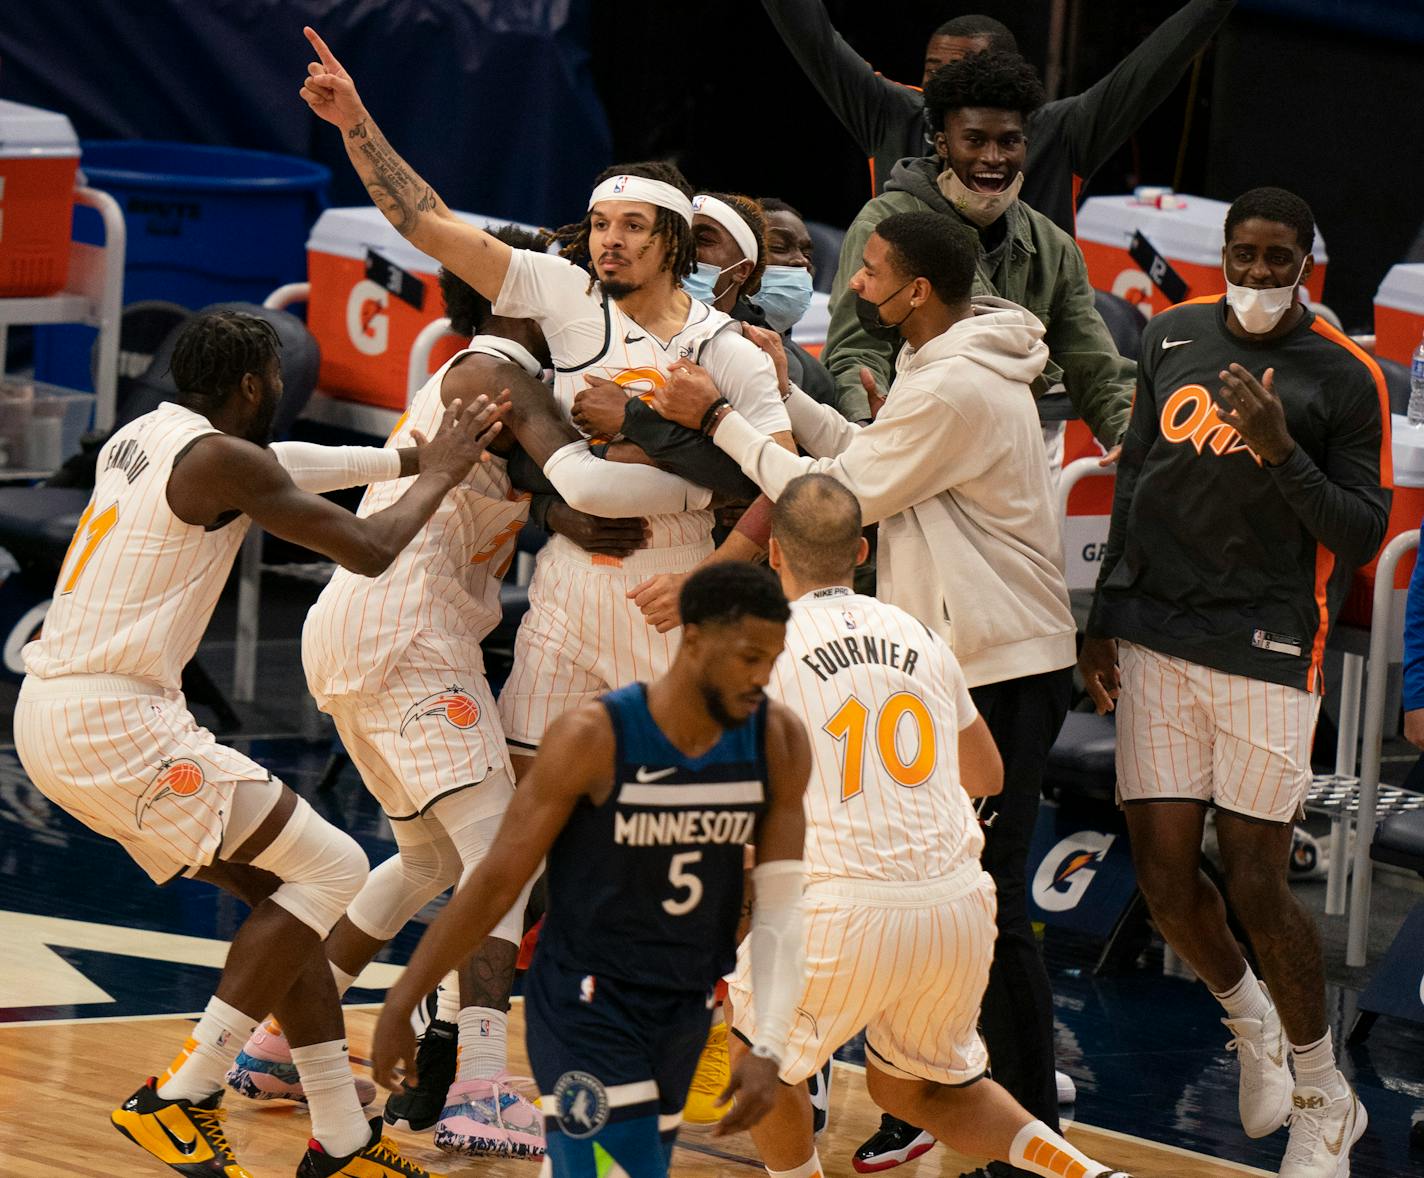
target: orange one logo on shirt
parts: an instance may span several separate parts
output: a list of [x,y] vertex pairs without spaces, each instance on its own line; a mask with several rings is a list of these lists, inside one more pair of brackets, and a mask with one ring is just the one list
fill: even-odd
[[1216,456],[1245,452],[1260,466],[1261,461],[1235,428],[1223,422],[1209,390],[1198,384],[1189,384],[1178,389],[1169,396],[1160,413],[1160,431],[1166,440],[1175,444],[1190,443],[1199,455],[1209,448]]
[[441,717],[457,729],[466,730],[476,726],[481,714],[478,702],[460,687],[453,685],[447,690],[430,695],[416,702],[405,712],[399,732],[402,736],[410,724],[431,716]]

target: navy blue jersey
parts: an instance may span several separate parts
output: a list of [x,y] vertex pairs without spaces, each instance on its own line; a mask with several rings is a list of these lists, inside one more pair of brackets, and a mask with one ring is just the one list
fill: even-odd
[[676,749],[650,716],[644,685],[634,684],[603,696],[616,737],[613,789],[603,804],[581,798],[548,854],[548,908],[538,950],[563,968],[666,989],[706,992],[735,965],[735,936],[743,893],[743,847],[754,839],[755,825],[766,801],[765,703],[742,725],[725,731],[716,745],[701,757],[689,758]]

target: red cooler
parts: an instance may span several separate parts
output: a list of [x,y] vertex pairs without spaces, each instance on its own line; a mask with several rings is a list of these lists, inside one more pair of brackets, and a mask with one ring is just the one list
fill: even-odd
[[1376,351],[1378,355],[1408,366],[1424,335],[1424,263],[1394,265],[1379,287],[1374,301],[1376,342]]
[[80,153],[78,139],[65,115],[0,99],[0,297],[32,297],[50,295],[62,289],[68,276],[75,177]]

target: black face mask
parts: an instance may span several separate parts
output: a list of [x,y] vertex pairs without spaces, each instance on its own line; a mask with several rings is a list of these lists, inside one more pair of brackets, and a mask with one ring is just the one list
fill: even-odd
[[892,299],[914,282],[913,278],[878,303],[869,301],[857,293],[855,307],[858,321],[863,330],[873,338],[892,342],[901,339],[899,328],[912,312],[913,307],[898,321],[892,324],[883,323],[879,313],[879,308]]

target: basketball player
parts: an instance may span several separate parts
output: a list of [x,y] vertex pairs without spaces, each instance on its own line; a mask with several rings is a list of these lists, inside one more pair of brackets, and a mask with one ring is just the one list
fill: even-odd
[[[218,989],[179,1055],[160,1079],[151,1079],[111,1115],[117,1129],[181,1174],[246,1177],[222,1131],[221,1082],[240,1045],[269,1010],[282,1018],[310,1105],[313,1139],[299,1169],[301,1177],[419,1175],[362,1115],[347,1057],[339,1003],[319,944],[360,888],[368,869],[363,852],[264,769],[196,725],[179,690],[181,668],[192,658],[251,521],[365,576],[379,576],[467,474],[499,425],[494,405],[449,406],[433,441],[394,451],[265,443],[282,389],[276,333],[263,319],[231,311],[195,317],[176,342],[171,369],[181,396],[117,431],[98,454],[96,487],[66,556],[42,635],[24,649],[26,672],[14,720],[17,753],[38,789],[95,831],[118,840],[158,884],[185,875],[218,884],[254,908],[233,941]],[[416,475],[384,511],[360,519],[310,492]]]
[[763,691],[784,642],[788,606],[772,574],[756,565],[718,564],[694,574],[683,587],[683,638],[672,667],[657,682],[627,686],[556,720],[512,801],[492,850],[426,932],[401,980],[389,993],[375,1036],[373,1054],[376,1078],[389,1084],[395,1064],[414,1060],[410,1012],[430,987],[493,926],[547,853],[548,894],[546,923],[524,986],[529,1055],[542,1095],[552,1173],[560,1178],[590,1178],[615,1172],[643,1178],[664,1176],[690,1077],[706,1036],[714,986],[733,965],[746,843],[756,844],[756,901],[750,938],[750,970],[763,1016],[752,1051],[734,1073],[723,1100],[738,1095],[721,1131],[743,1129],[763,1114],[772,1099],[803,972],[800,918],[803,795],[810,755],[804,729],[786,708],[766,701]]
[[[325,944],[340,994],[408,920],[482,858],[514,787],[494,701],[485,679],[480,643],[501,620],[499,588],[528,512],[528,495],[512,489],[502,454],[474,468],[391,565],[376,578],[337,570],[310,612],[303,632],[303,658],[309,688],[321,709],[329,713],[364,782],[391,821],[400,853],[376,868]],[[509,394],[504,434],[493,448],[505,454],[517,442],[545,471],[566,502],[609,518],[686,507],[688,483],[647,465],[629,466],[614,479],[557,409],[532,349],[543,349],[538,329],[527,321],[489,317],[489,334],[477,336],[417,390],[386,448],[402,449],[416,433],[431,432],[450,403]],[[451,1153],[536,1155],[543,1150],[537,1111],[504,1081],[505,1022],[525,907],[522,897],[464,972],[459,1066],[436,1128],[436,1145]],[[228,1082],[253,1097],[301,1099],[302,1091],[280,1032],[269,1024],[245,1045]],[[393,481],[368,489],[357,515],[368,517],[400,497],[405,484]],[[410,1109],[397,1107],[386,1119],[413,1128]]]
[[[831,476],[810,473],[787,482],[774,506],[770,558],[792,603],[786,646],[767,691],[805,721],[812,737],[813,771],[807,793],[805,931],[808,973],[782,1062],[776,1106],[750,1130],[771,1178],[821,1178],[821,1164],[813,1141],[810,1099],[803,1082],[820,1071],[837,1047],[865,1029],[868,1094],[883,1108],[926,1129],[964,1154],[1002,1159],[1043,1178],[1089,1178],[1119,1173],[1085,1156],[986,1075],[987,1052],[976,1028],[995,941],[995,887],[978,860],[984,840],[970,799],[999,793],[1003,768],[988,726],[976,710],[957,660],[944,641],[905,611],[852,591],[853,569],[868,553],[858,499]],[[758,1016],[745,951],[730,985],[735,1060],[755,1038]]]
[[[1334,1178],[1349,1174],[1349,1150],[1366,1129],[1367,1113],[1336,1066],[1326,1009],[1319,939],[1314,923],[1287,886],[1292,829],[1311,781],[1310,748],[1320,700],[1326,636],[1356,568],[1371,559],[1386,533],[1392,475],[1388,398],[1380,368],[1349,339],[1303,306],[1297,294],[1313,268],[1314,217],[1304,200],[1279,188],[1259,188],[1242,195],[1228,210],[1222,259],[1228,294],[1193,300],[1153,318],[1144,335],[1137,395],[1117,477],[1110,534],[1079,665],[1100,712],[1117,707],[1117,790],[1126,815],[1138,881],[1161,933],[1223,1004],[1240,1070],[1239,1109],[1246,1134],[1259,1138],[1291,1124],[1280,1178]],[[1198,868],[1207,806],[1214,805],[1228,898],[1255,951],[1265,983],[1258,982],[1227,926],[1221,894]]]
[[[789,425],[770,362],[736,331],[732,319],[689,297],[677,284],[695,265],[690,186],[670,164],[631,165],[601,176],[583,222],[564,231],[565,254],[589,259],[587,270],[564,258],[513,250],[450,212],[434,191],[396,154],[365,109],[352,81],[316,32],[305,31],[320,60],[309,65],[302,96],[317,115],[342,129],[349,157],[376,203],[401,233],[492,300],[497,314],[535,319],[547,339],[556,369],[555,395],[566,414],[588,378],[610,378],[633,395],[647,395],[665,383],[670,365],[685,357],[697,358],[756,429],[791,447]],[[513,672],[500,698],[500,713],[519,774],[551,719],[619,684],[658,676],[671,663],[672,639],[649,631],[626,592],[654,574],[687,572],[712,551],[710,511],[650,514],[647,547],[622,561],[594,558],[557,535],[540,552],[530,594],[530,610],[518,633]]]

